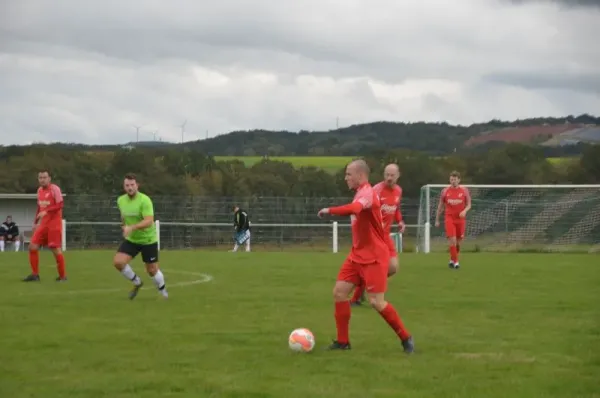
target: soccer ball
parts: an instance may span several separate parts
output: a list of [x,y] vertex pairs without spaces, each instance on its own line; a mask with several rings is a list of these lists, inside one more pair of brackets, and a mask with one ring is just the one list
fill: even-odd
[[305,328],[299,328],[292,331],[288,339],[289,346],[292,351],[299,352],[308,352],[312,351],[315,345],[315,339],[313,333],[309,330]]

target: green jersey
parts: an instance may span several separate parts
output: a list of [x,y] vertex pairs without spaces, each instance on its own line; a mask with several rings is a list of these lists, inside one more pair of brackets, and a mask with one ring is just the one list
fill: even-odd
[[[130,226],[141,222],[145,217],[154,216],[153,204],[150,197],[140,192],[139,192],[132,198],[125,194],[118,198],[117,203],[123,221],[126,226]],[[131,242],[137,244],[146,245],[158,242],[155,224],[153,222],[150,227],[133,231],[131,233],[126,239]]]

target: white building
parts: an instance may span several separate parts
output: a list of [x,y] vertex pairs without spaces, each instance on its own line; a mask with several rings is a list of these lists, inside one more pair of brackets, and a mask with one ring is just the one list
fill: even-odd
[[21,231],[31,230],[37,208],[37,194],[0,194],[0,223],[4,221],[8,215],[12,216],[14,222],[16,222]]

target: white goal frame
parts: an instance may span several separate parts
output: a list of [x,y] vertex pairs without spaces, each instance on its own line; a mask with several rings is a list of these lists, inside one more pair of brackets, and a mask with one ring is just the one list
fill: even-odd
[[[442,189],[449,186],[449,184],[428,184],[421,187],[421,196],[425,195],[423,204],[423,198],[421,198],[419,206],[418,220],[419,236],[422,228],[423,242],[417,241],[416,252],[427,253],[431,253],[431,230],[432,226],[431,217],[432,213],[431,192],[432,188],[437,188]],[[483,189],[600,189],[600,184],[460,184],[469,189],[474,189],[478,188]],[[437,201],[432,205],[437,207]],[[428,210],[424,211],[423,206]]]

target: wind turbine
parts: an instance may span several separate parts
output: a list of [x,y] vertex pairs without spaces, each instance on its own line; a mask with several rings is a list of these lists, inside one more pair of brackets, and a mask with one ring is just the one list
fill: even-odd
[[140,143],[139,142],[139,130],[144,126],[138,126],[134,125],[132,126],[135,130],[136,128],[136,142]]
[[182,145],[184,143],[184,139],[185,129],[187,123],[187,119],[180,125],[181,131],[181,141]]

